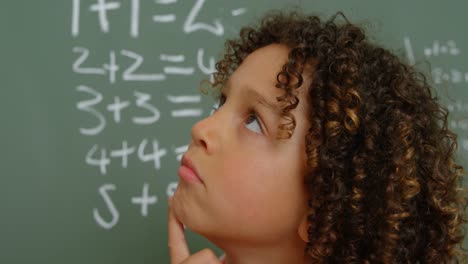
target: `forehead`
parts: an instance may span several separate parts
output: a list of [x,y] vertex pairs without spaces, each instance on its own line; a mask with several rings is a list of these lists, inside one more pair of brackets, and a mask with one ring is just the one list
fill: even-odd
[[281,71],[282,66],[287,62],[288,54],[288,48],[284,45],[276,44],[272,44],[256,50],[247,56],[241,64],[229,78],[227,88],[234,86],[235,87],[251,87],[266,98],[271,102],[276,102],[275,97],[283,94],[282,90],[275,87],[277,82],[276,79],[277,74]]
[[[232,86],[236,92],[245,93],[247,89],[242,89],[247,87],[255,90],[260,95],[273,105],[279,106],[276,97],[284,95],[284,90],[282,89],[276,88],[278,74],[281,70],[283,66],[288,60],[289,49],[286,45],[280,44],[270,44],[270,45],[260,48],[248,55],[236,70],[230,77],[224,90],[228,92]],[[296,90],[298,98],[301,99],[297,108],[302,110],[299,112],[307,112],[308,110],[307,96],[309,87],[311,83],[311,79],[306,74],[303,75],[304,81],[301,87]],[[313,68],[306,66],[306,72]]]

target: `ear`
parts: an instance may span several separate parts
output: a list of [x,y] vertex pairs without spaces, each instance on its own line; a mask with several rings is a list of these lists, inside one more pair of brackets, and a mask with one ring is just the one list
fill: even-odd
[[308,229],[309,225],[308,220],[308,212],[306,212],[303,216],[300,223],[298,227],[298,234],[301,239],[306,243],[309,241],[308,234]]

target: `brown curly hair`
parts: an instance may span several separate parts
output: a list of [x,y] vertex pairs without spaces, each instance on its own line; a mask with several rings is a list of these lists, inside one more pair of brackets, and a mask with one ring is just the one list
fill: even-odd
[[309,171],[304,177],[310,196],[308,205],[310,209],[308,235],[309,240],[305,252],[317,263],[457,263],[466,257],[465,250],[461,246],[464,236],[463,224],[467,222],[465,212],[467,200],[462,188],[463,168],[453,160],[457,147],[456,135],[447,127],[448,111],[439,104],[423,74],[404,63],[389,51],[367,40],[363,29],[350,23],[340,11],[326,21],[297,12],[273,12],[265,15],[258,25],[245,27],[240,30],[240,38],[226,41],[224,57],[216,64],[216,72],[211,85],[217,92],[247,56],[258,48],[275,43],[283,44],[289,47],[288,60],[277,75],[277,88],[284,90],[284,95],[276,98],[283,106],[279,138],[288,138],[293,134],[296,122],[290,111],[298,105],[297,88],[301,86],[306,76],[312,80],[308,92],[308,104],[312,107],[308,116],[311,124],[305,140]]

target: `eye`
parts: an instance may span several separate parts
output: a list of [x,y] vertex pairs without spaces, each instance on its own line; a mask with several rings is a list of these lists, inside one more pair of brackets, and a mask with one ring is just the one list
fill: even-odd
[[251,112],[247,120],[246,121],[246,128],[247,128],[253,132],[258,134],[262,134],[262,129],[258,118],[256,113],[255,112]]
[[221,94],[218,100],[214,106],[213,107],[213,112],[215,112],[221,108],[224,104],[226,101],[226,96],[222,94]]

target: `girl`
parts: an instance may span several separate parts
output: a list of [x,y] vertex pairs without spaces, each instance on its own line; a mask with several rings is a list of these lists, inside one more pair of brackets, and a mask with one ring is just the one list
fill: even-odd
[[[270,263],[448,263],[460,261],[464,254],[458,248],[463,240],[462,226],[467,221],[464,212],[467,202],[461,188],[463,168],[455,163],[456,135],[447,128],[447,112],[431,94],[430,88],[424,77],[388,51],[367,41],[362,29],[348,22],[341,12],[327,21],[294,12],[267,14],[257,27],[246,27],[241,30],[239,39],[227,41],[225,55],[217,64],[213,86],[219,93],[219,106],[213,114],[192,127],[192,140],[179,169],[179,186],[169,205],[169,243],[171,263],[221,263],[211,250],[206,250],[190,255],[184,236],[183,225],[205,237],[224,250],[227,264]],[[336,17],[343,17],[341,24]]]

